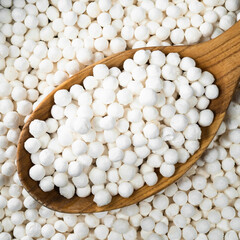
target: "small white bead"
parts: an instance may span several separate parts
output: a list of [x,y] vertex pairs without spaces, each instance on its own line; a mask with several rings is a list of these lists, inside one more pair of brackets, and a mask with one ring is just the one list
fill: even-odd
[[74,184],[76,187],[77,188],[83,188],[87,186],[89,182],[88,176],[83,172],[84,173],[82,173],[78,176],[77,177],[73,177],[72,180]]
[[170,177],[174,174],[175,170],[175,166],[174,165],[170,165],[164,162],[163,162],[161,166],[160,167],[160,172],[162,176],[166,177]]
[[189,81],[193,82],[194,81],[198,81],[196,80],[200,79],[201,75],[201,71],[202,72],[200,68],[194,67],[192,67],[188,69],[187,72],[186,76],[189,80]]
[[51,176],[47,176],[45,177],[40,181],[39,185],[40,187],[44,192],[48,192],[53,190],[54,189],[53,178]]
[[145,174],[144,173],[144,177],[143,175],[144,180],[148,186],[152,186],[156,184],[158,179],[157,174],[154,172],[150,172]]
[[127,198],[132,195],[132,194],[134,190],[132,184],[128,182],[122,182],[121,184],[120,182],[118,189],[119,195],[125,198]]
[[115,162],[119,161],[123,159],[124,155],[123,151],[119,148],[115,147],[116,148],[111,148],[109,151],[109,159],[114,162]]
[[159,136],[159,130],[157,126],[155,124],[151,123],[147,123],[145,127],[143,129],[144,136],[149,139],[155,138]]
[[199,42],[199,40],[201,37],[201,33],[198,29],[194,27],[189,27],[191,28],[186,29],[185,33],[185,37],[186,39],[188,44],[193,44]]
[[186,116],[181,114],[177,114],[175,115],[171,118],[170,125],[174,130],[179,131],[184,131],[188,124],[188,120]]
[[176,150],[172,149],[168,149],[164,154],[164,159],[167,164],[176,164],[178,161],[178,152]]
[[106,78],[109,74],[109,70],[107,66],[103,64],[100,64],[96,65],[93,69],[93,76],[97,79],[102,79]]
[[212,111],[208,109],[204,110],[203,109],[200,113],[199,118],[199,122],[198,120],[199,125],[203,127],[210,126],[212,124],[214,117],[214,115]]
[[45,171],[43,167],[40,165],[35,165],[31,167],[29,171],[29,174],[32,179],[36,181],[40,181],[45,175]]
[[93,201],[97,203],[96,204],[99,206],[103,206],[106,205],[110,203],[112,198],[110,194],[107,190],[101,190],[97,192],[94,196],[94,197]]
[[145,18],[145,14],[146,14],[144,9],[140,7],[134,7],[131,12],[131,16],[130,14],[132,20],[137,23],[140,23]]
[[45,149],[41,151],[39,155],[39,159],[40,163],[44,166],[49,166],[53,163],[54,159],[54,154],[51,150],[47,149]]
[[40,148],[41,144],[39,140],[34,138],[28,138],[25,142],[24,144],[24,148],[30,153],[32,154],[37,152]]
[[91,127],[90,121],[86,118],[76,118],[73,124],[73,127],[74,131],[80,134],[84,134],[88,133]]
[[119,91],[118,90],[117,96],[118,102],[123,105],[127,105],[132,102],[133,98],[132,93],[127,89],[123,89]]
[[[126,44],[125,40],[119,37],[115,38],[113,38],[110,42],[110,48],[113,53],[116,53],[124,51],[126,48]],[[114,34],[115,36],[115,33]]]
[[54,176],[53,180],[54,184],[58,187],[63,187],[67,185],[68,183],[68,177],[66,173],[56,173]]
[[130,147],[131,145],[131,139],[126,135],[119,135],[121,136],[117,137],[116,142],[116,146],[119,148],[124,150]]
[[78,176],[82,173],[83,169],[83,167],[79,162],[73,161],[74,162],[70,162],[68,168],[68,172],[69,176],[73,177],[77,177]]
[[100,184],[104,184],[106,181],[106,173],[102,170],[99,169],[95,167],[95,168],[92,169],[89,174],[89,177],[92,183],[95,184],[99,185]]
[[156,104],[157,100],[157,96],[156,92],[151,89],[147,88],[143,88],[145,89],[142,89],[141,94],[140,92],[139,100],[142,105],[148,106],[152,106]]
[[101,118],[99,123],[100,127],[104,130],[110,130],[114,128],[116,124],[116,122],[115,118],[110,116],[106,116],[106,117]]
[[208,99],[213,99],[217,98],[219,94],[219,90],[217,86],[213,84],[212,85],[208,85],[206,88],[206,90],[205,94]]
[[91,142],[88,146],[88,155],[93,158],[97,158],[101,156],[104,151],[104,145],[103,147],[102,143],[98,142]]
[[132,165],[137,161],[137,156],[135,152],[128,150],[126,150],[124,156],[123,161],[125,164]]

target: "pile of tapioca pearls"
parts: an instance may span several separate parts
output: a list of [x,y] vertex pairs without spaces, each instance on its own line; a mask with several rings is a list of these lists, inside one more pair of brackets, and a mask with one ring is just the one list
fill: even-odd
[[[216,37],[240,19],[238,0],[217,1],[213,0],[176,2],[163,0],[135,2],[131,1],[116,1],[114,5],[109,1],[88,2],[84,1],[73,2],[69,1],[45,1],[1,0],[0,19],[0,126],[0,187],[1,191],[0,228],[0,238],[6,240],[13,238],[27,240],[42,238],[54,240],[64,239],[71,240],[79,238],[91,239],[189,239],[238,239],[239,227],[239,157],[239,127],[240,103],[238,91],[230,106],[226,119],[222,125],[215,140],[211,145],[211,149],[198,163],[197,171],[192,170],[188,175],[175,185],[161,193],[161,198],[167,199],[166,204],[161,206],[156,204],[158,195],[131,208],[133,211],[122,210],[94,215],[90,214],[85,216],[67,215],[54,212],[39,206],[22,188],[17,175],[15,163],[16,155],[16,147],[20,131],[24,123],[24,119],[52,89],[87,64],[126,48],[148,46],[177,44],[182,39],[182,43],[195,43]],[[151,217],[155,224],[152,230],[144,228],[144,220]],[[174,196],[180,191],[185,192],[185,197],[181,207]],[[188,215],[184,214],[184,201],[192,205],[194,210]],[[192,191],[204,197],[194,204],[189,196],[194,195]],[[203,219],[205,225],[211,227],[201,231],[200,227]],[[195,177],[203,179],[201,186],[197,186]],[[125,223],[123,230],[116,227],[121,225],[118,220]],[[231,212],[229,216],[222,212],[223,208]],[[181,36],[176,42],[173,37],[177,35]],[[175,208],[174,202],[179,206],[175,211],[171,210]],[[186,219],[179,223],[178,218]],[[94,26],[101,30],[95,32]]]
[[201,127],[210,126],[214,118],[213,112],[207,108],[211,100],[218,97],[218,87],[213,84],[214,78],[212,74],[197,68],[194,60],[187,57],[180,59],[179,53],[171,53],[166,55],[160,51],[139,50],[134,54],[133,59],[124,60],[123,71],[115,67],[110,69],[104,64],[96,65],[93,69],[93,76],[86,77],[83,81],[84,88],[80,85],[73,85],[69,91],[64,89],[57,91],[54,96],[54,104],[51,109],[51,117],[45,121],[37,120],[32,121],[29,126],[29,131],[33,137],[26,140],[24,147],[31,155],[31,160],[34,164],[30,169],[29,174],[32,179],[39,182],[40,188],[46,192],[53,190],[55,186],[59,187],[60,194],[69,199],[76,194],[80,197],[85,197],[94,193],[94,201],[100,206],[110,203],[113,196],[118,194],[125,198],[130,197],[134,191],[142,187],[145,183],[150,186],[156,185],[158,178],[154,168],[159,169],[161,175],[168,178],[175,174],[175,163],[185,163],[188,159],[199,147],[199,140],[201,136]]

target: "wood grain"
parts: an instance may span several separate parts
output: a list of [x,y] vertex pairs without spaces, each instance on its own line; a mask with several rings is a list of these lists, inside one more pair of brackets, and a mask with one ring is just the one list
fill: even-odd
[[197,66],[214,74],[216,79],[216,83],[220,90],[220,96],[216,99],[211,101],[209,108],[216,114],[212,125],[208,127],[202,128],[202,137],[199,150],[183,164],[178,164],[174,176],[167,178],[160,176],[157,184],[150,187],[145,185],[134,193],[131,197],[126,199],[119,196],[113,197],[112,201],[109,205],[102,207],[98,207],[92,202],[93,196],[85,198],[80,198],[76,196],[69,200],[60,195],[57,188],[47,193],[43,192],[39,187],[39,183],[32,180],[29,176],[29,170],[32,165],[30,158],[30,154],[24,149],[24,142],[31,136],[29,133],[29,125],[32,120],[37,119],[46,120],[50,115],[51,106],[54,104],[53,99],[54,93],[60,89],[68,89],[75,84],[81,84],[83,80],[86,76],[92,75],[92,69],[96,64],[103,63],[110,67],[116,66],[121,68],[124,60],[128,58],[132,58],[134,54],[138,49],[129,50],[118,54],[113,55],[85,68],[81,71],[60,85],[45,98],[31,115],[23,128],[18,145],[17,154],[17,168],[20,179],[24,187],[35,200],[49,208],[60,212],[71,213],[88,213],[104,211],[115,209],[134,204],[160,191],[179,179],[199,158],[213,139],[225,115],[226,111],[238,82],[240,74],[240,22],[237,22],[234,26],[214,40],[191,46],[150,47],[143,49],[156,50],[160,50],[167,54],[171,52],[177,52],[183,57],[188,56],[193,58],[197,61]]

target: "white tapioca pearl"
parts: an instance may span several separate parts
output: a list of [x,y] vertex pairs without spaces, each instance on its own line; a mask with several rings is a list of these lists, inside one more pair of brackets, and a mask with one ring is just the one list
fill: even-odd
[[127,89],[123,89],[119,91],[118,90],[117,96],[118,102],[123,105],[127,105],[132,102],[133,98],[132,93]]
[[99,124],[102,129],[106,130],[110,130],[114,128],[116,124],[116,121],[114,117],[110,116],[106,116],[106,117],[101,118]]
[[143,90],[142,88],[139,98],[139,100],[142,105],[148,106],[152,106],[156,104],[157,102],[157,95],[155,91],[149,88],[144,88]]
[[116,148],[112,148],[110,149],[108,155],[109,153],[109,159],[114,162],[120,161],[122,160],[124,156],[124,152],[119,148],[115,147]]
[[145,137],[150,139],[155,138],[159,136],[159,129],[155,124],[151,123],[147,123],[145,127],[143,128],[143,132]]
[[187,117],[181,114],[177,114],[173,116],[170,121],[170,124],[173,129],[177,131],[181,131],[185,130],[186,126],[187,128],[188,122],[188,121]]

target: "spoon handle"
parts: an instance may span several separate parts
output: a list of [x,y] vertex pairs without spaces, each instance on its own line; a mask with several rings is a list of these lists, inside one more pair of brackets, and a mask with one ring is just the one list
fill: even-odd
[[[211,101],[209,107],[215,112],[221,113],[225,115],[225,112],[229,105],[231,101],[233,95],[238,84],[240,77],[240,24],[240,20],[236,24],[227,31],[215,39],[209,42],[209,51],[206,55],[207,61],[202,60],[204,59],[199,59],[202,63],[204,65],[204,69],[210,72],[212,72],[217,80],[216,83],[218,85],[220,93],[225,92],[224,96],[220,99],[216,99],[215,101]],[[202,57],[205,58],[205,56]]]
[[216,78],[221,77],[234,70],[240,67],[240,21],[239,21],[225,32],[216,38],[206,42],[195,45],[190,46],[184,50],[184,56],[190,56],[195,59],[199,67],[207,71],[213,72]]
[[[223,75],[224,74],[233,70],[240,67],[240,60],[239,62],[240,54],[240,22],[239,20],[236,24],[227,31],[215,39],[209,42],[208,52],[206,56],[208,60],[207,64],[207,68],[210,69],[215,65],[218,67],[219,64],[222,65],[221,71]],[[211,55],[211,57],[208,56]]]

